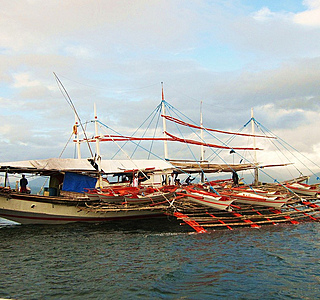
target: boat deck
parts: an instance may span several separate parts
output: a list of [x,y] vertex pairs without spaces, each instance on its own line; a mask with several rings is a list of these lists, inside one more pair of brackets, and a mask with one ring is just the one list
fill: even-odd
[[[125,202],[119,203],[109,203],[97,200],[94,201],[80,193],[81,197],[68,197],[44,196],[24,194],[0,188],[0,196],[5,201],[16,200],[32,205],[28,212],[32,213],[33,206],[47,205],[59,207],[69,207],[75,209],[67,217],[69,218],[80,215],[78,221],[86,221],[85,217],[89,217],[93,221],[112,221],[112,217],[135,217],[140,218],[144,216],[156,215],[171,216],[176,218],[181,221],[181,225],[186,223],[198,232],[206,232],[207,230],[228,229],[230,230],[241,227],[249,227],[258,228],[264,225],[275,225],[281,223],[286,223],[297,224],[304,221],[319,221],[320,205],[319,198],[312,196],[301,196],[296,194],[290,195],[286,204],[279,208],[241,203],[236,200],[225,210],[220,210],[192,201],[186,197],[181,196],[181,192],[172,195],[170,199],[155,202],[151,200],[149,203],[129,203]],[[282,186],[267,185],[257,187],[265,191],[279,192],[282,195],[287,192]],[[6,208],[0,207],[3,211]],[[227,189],[223,187],[223,192]],[[95,216],[100,218],[95,220]]]

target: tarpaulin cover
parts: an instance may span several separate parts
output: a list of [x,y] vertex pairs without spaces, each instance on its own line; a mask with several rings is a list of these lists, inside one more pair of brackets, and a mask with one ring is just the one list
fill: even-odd
[[85,175],[75,174],[77,173],[66,172],[65,174],[62,191],[78,192],[80,193],[84,192],[85,187],[86,188],[95,188],[95,187],[97,180],[98,179],[94,178]]

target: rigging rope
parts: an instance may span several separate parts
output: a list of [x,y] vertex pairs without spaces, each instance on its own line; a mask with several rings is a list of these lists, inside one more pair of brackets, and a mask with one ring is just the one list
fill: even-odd
[[[73,102],[64,86],[58,77],[55,72],[53,72],[59,88],[65,99],[72,109],[77,117],[79,121],[79,123],[83,131],[85,137],[87,138],[86,132],[84,128],[78,113],[73,103]],[[89,143],[87,142],[88,147],[91,155],[93,158],[93,153]]]
[[181,125],[193,128],[202,130],[209,131],[226,134],[236,135],[254,137],[269,138],[273,139],[276,137],[270,136],[265,136],[249,134],[242,133],[238,133],[226,131],[219,130],[213,129],[208,128],[195,125],[191,124],[170,116],[161,115],[161,117],[163,117],[170,121],[174,122]]

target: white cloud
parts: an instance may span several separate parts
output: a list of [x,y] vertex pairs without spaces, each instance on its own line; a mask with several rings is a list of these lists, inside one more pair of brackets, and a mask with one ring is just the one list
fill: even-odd
[[280,19],[286,20],[290,20],[293,14],[292,13],[276,12],[272,12],[268,7],[264,7],[258,11],[253,13],[252,16],[255,20],[263,22],[277,18]]
[[13,86],[16,88],[22,88],[40,86],[41,84],[39,80],[31,79],[31,75],[28,73],[17,73],[13,75],[14,81]]
[[258,11],[253,14],[253,18],[259,21],[264,21],[270,19],[270,18],[275,16],[275,13],[271,12],[269,8],[267,7],[263,7],[262,9]]
[[69,57],[70,56],[74,56],[81,59],[91,59],[95,57],[94,50],[90,49],[86,47],[80,46],[67,46],[65,49],[65,50]]
[[[140,125],[161,100],[161,89],[160,82],[164,80],[166,100],[194,120],[199,120],[199,101],[204,100],[204,118],[206,126],[221,129],[236,130],[250,118],[250,108],[254,106],[258,119],[312,156],[318,139],[316,115],[319,110],[320,52],[320,32],[316,27],[306,33],[305,27],[294,19],[300,15],[287,11],[274,11],[265,6],[253,13],[244,8],[225,1],[160,1],[130,0],[110,1],[65,1],[2,1],[0,16],[0,83],[2,92],[0,117],[7,125],[0,132],[0,137],[8,143],[1,146],[1,160],[12,160],[16,158],[43,157],[57,156],[67,140],[71,131],[74,118],[73,112],[58,89],[52,72],[56,72],[68,91],[83,121],[91,120],[93,103],[97,102],[98,112],[102,122],[125,134]],[[319,1],[308,1],[305,13],[317,10]],[[222,61],[228,62],[232,68],[219,70],[214,67]],[[107,158],[110,149],[117,151],[116,147],[108,145],[104,153]],[[313,132],[305,139],[307,132]],[[68,154],[72,156],[73,148]]]
[[303,25],[314,27],[320,27],[320,1],[318,0],[305,0],[304,3],[308,8],[307,10],[296,14],[294,17],[294,21],[298,24]]

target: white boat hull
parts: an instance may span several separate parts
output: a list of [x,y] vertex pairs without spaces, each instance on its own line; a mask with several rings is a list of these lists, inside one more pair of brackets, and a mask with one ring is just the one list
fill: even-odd
[[125,198],[122,196],[113,196],[101,193],[98,193],[98,196],[101,201],[108,203],[120,203],[124,202]]
[[319,190],[317,190],[309,188],[309,189],[304,187],[304,186],[297,183],[290,185],[286,185],[287,188],[298,194],[300,194],[302,195],[316,197],[319,192]]
[[112,221],[124,219],[134,219],[155,217],[164,216],[160,211],[145,210],[147,211],[131,210],[118,210],[98,212],[90,211],[86,209],[71,205],[55,204],[52,203],[8,198],[4,196],[0,196],[0,217],[22,224],[65,224],[75,222],[91,222],[91,223]]
[[262,206],[277,208],[279,208],[283,206],[283,205],[287,203],[288,199],[276,197],[264,197],[260,195],[253,195],[252,193],[248,193],[242,192],[243,193],[234,194],[230,195],[231,198],[240,203],[247,204]]
[[216,197],[208,195],[204,195],[199,193],[194,193],[194,192],[191,194],[197,197],[188,196],[187,199],[196,203],[206,206],[216,209],[221,210],[225,210],[229,211],[231,209],[230,206],[234,200],[235,199],[222,200],[221,201],[222,197]]
[[139,195],[136,197],[124,196],[125,200],[126,203],[131,204],[137,204],[150,203],[164,201],[169,201],[174,195],[174,193],[170,192],[167,193],[155,192],[151,194],[145,196]]

